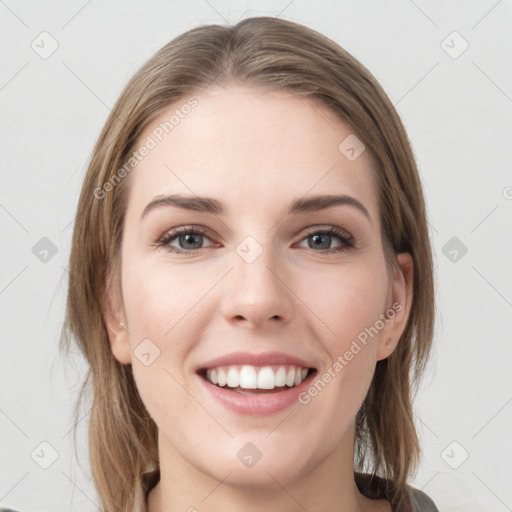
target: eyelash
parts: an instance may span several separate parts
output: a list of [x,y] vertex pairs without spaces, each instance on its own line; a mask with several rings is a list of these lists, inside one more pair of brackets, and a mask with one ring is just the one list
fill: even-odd
[[[164,234],[154,245],[165,248],[168,252],[178,254],[187,255],[196,254],[200,249],[189,250],[183,249],[177,250],[169,244],[175,239],[186,234],[207,236],[207,230],[200,226],[183,226],[174,229]],[[324,255],[327,254],[338,253],[355,247],[354,238],[346,232],[334,226],[330,226],[329,228],[312,230],[307,228],[298,234],[302,237],[300,241],[315,234],[334,236],[338,238],[341,243],[340,247],[318,251],[313,251]]]

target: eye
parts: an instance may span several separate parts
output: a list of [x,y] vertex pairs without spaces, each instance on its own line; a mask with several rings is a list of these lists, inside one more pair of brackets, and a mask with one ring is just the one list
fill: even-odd
[[[186,255],[195,254],[201,249],[216,246],[207,235],[207,230],[200,226],[181,226],[165,233],[154,245],[165,248],[168,252],[173,253]],[[324,229],[320,228],[303,230],[299,235],[302,236],[301,243],[307,241],[307,248],[312,249],[321,254],[325,254],[338,253],[355,247],[354,238],[342,229],[332,226]],[[207,246],[203,245],[205,240],[210,242]]]
[[[354,238],[346,232],[334,226],[331,226],[325,229],[316,228],[316,230],[304,230],[301,235],[305,236],[300,242],[307,241],[308,247],[322,254],[327,254],[339,252],[352,248],[354,248]],[[337,245],[333,248],[332,243],[337,241]]]
[[163,247],[171,253],[188,254],[193,254],[204,247],[203,243],[205,239],[211,241],[206,235],[206,230],[199,226],[192,227],[190,226],[182,226],[165,233],[155,245]]

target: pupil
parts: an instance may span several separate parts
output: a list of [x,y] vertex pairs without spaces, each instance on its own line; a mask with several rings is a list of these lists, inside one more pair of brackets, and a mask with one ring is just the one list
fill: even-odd
[[[314,247],[318,248],[319,247],[324,249],[329,248],[330,242],[330,235],[321,234],[319,235],[313,235],[312,237],[314,241]],[[321,239],[323,236],[326,241],[323,245]]]
[[[198,245],[200,245],[197,241],[198,240],[200,235],[194,235],[188,234],[181,237],[181,238],[186,240],[186,244],[189,244],[189,249],[190,247],[190,242],[194,243],[194,238],[196,241],[197,246]],[[195,248],[200,248],[198,247],[192,247]]]

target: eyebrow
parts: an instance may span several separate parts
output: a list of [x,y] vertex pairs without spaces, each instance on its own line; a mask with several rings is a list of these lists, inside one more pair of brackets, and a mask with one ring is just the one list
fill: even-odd
[[[224,215],[225,210],[222,204],[219,200],[210,197],[188,196],[175,194],[170,195],[160,195],[155,197],[144,209],[141,216],[142,219],[151,211],[166,206],[174,206],[182,209],[214,214],[220,216]],[[295,214],[319,211],[335,206],[342,205],[350,206],[360,211],[371,223],[371,218],[368,211],[362,203],[354,197],[346,195],[316,195],[298,199],[292,202],[288,210],[287,214]]]

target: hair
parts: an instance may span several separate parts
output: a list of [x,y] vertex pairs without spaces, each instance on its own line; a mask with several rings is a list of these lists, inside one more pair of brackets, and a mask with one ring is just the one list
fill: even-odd
[[251,17],[233,26],[207,25],[198,27],[181,34],[157,52],[129,81],[112,110],[95,145],[79,198],[70,254],[67,303],[60,347],[67,355],[73,339],[87,361],[88,368],[75,405],[75,430],[78,422],[78,409],[90,385],[92,402],[89,423],[89,457],[94,483],[105,512],[143,510],[147,492],[157,482],[149,477],[158,469],[158,429],[141,400],[134,380],[131,364],[121,365],[112,354],[102,304],[106,293],[120,293],[120,252],[130,179],[129,173],[123,180],[116,175],[128,159],[145,128],[165,109],[213,85],[223,87],[240,84],[261,89],[294,91],[301,98],[317,100],[339,116],[365,145],[375,163],[374,176],[378,193],[383,248],[388,269],[396,267],[398,252],[410,252],[413,263],[413,297],[408,319],[397,347],[389,357],[378,362],[368,393],[356,418],[354,469],[386,480],[386,491],[394,503],[405,503],[407,482],[417,467],[420,450],[413,417],[412,400],[429,356],[433,336],[435,312],[432,259],[422,187],[410,143],[398,114],[380,84],[359,61],[333,41],[311,29],[293,22],[271,17]]

